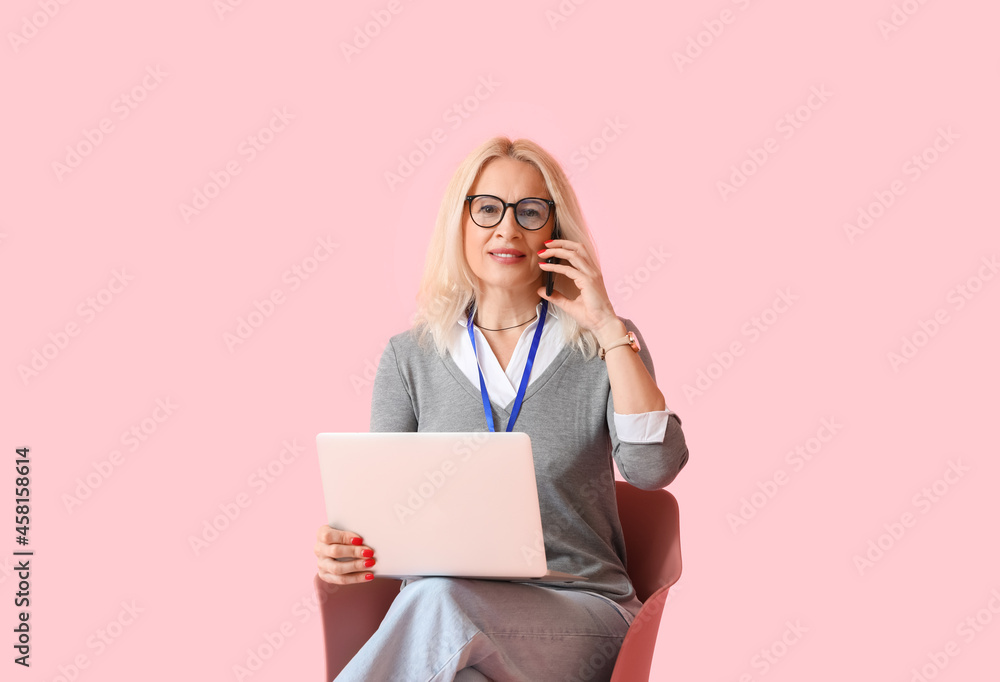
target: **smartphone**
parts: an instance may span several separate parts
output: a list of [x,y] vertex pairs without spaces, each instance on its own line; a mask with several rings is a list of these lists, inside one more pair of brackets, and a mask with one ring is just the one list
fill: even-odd
[[[547,271],[546,290],[546,295],[551,296],[553,291],[554,281],[554,272],[550,271]],[[555,225],[553,229],[552,239],[560,239],[558,225]],[[554,257],[545,259],[547,263],[552,263],[557,264],[560,262],[558,258]]]

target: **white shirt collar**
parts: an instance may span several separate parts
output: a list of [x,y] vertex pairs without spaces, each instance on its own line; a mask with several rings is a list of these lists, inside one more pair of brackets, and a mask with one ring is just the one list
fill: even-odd
[[[523,329],[506,370],[502,369],[489,344],[479,329],[473,325],[476,342],[477,357],[473,352],[467,329],[468,316],[463,312],[457,321],[449,345],[449,351],[454,361],[474,387],[478,390],[480,368],[492,402],[505,408],[513,401],[520,383],[533,336],[539,321],[537,317]],[[563,330],[556,308],[550,302],[544,326],[529,380],[529,385],[542,375],[564,346],[562,339]],[[536,307],[536,314],[541,315],[541,300]]]

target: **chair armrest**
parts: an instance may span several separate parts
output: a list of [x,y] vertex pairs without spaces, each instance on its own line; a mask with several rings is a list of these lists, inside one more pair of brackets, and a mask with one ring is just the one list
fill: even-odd
[[335,585],[322,580],[317,573],[313,579],[321,615],[326,654],[327,680],[333,680],[377,629],[400,589],[401,581],[395,579],[377,578],[369,583],[359,583],[348,585]]
[[616,662],[611,682],[638,682],[648,680],[660,622],[670,586],[664,586],[652,594],[643,604],[628,630],[625,637]]

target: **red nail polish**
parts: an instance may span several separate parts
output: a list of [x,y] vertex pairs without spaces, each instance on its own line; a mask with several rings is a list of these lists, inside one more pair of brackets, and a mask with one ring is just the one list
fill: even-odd
[[362,543],[362,539],[357,537],[353,538],[352,537],[351,543],[354,545],[361,545]]
[[548,249],[542,249],[537,252],[539,255],[546,251]]
[[373,557],[374,553],[375,552],[371,549],[365,549],[367,550],[363,550],[362,555],[364,557]]
[[551,240],[547,240],[544,242],[543,243],[547,244],[555,240],[553,239],[549,239]]
[[370,573],[367,573],[365,576],[365,580],[368,581],[372,580],[374,576]]
[[375,560],[373,559],[368,559],[364,564],[365,567],[369,568],[375,565]]

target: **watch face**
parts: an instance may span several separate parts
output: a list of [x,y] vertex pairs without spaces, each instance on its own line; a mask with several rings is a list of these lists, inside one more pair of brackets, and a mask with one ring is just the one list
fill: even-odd
[[627,335],[629,339],[629,344],[634,351],[638,352],[641,348],[636,336],[633,331],[629,331]]

